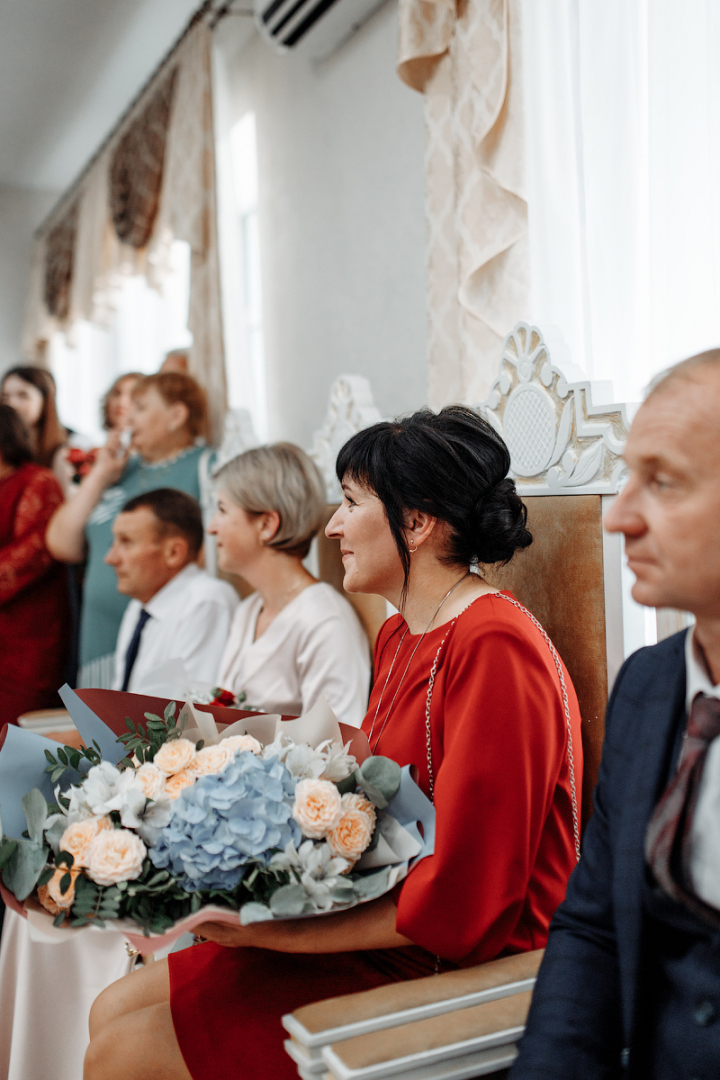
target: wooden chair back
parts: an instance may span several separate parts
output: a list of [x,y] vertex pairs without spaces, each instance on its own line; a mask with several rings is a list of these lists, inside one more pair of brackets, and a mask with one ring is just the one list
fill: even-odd
[[516,555],[506,567],[488,567],[487,576],[498,588],[508,589],[540,622],[550,637],[567,667],[577,693],[582,719],[584,770],[582,798],[582,821],[586,822],[592,813],[592,797],[600,762],[604,730],[604,714],[608,693],[601,495],[531,497],[523,499],[528,511],[528,526],[533,536],[533,545]]

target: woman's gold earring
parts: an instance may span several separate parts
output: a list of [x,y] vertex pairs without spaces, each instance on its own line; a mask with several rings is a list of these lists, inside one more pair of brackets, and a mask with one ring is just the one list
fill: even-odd
[[411,555],[415,553],[416,553],[417,549],[416,545],[415,547],[409,547],[409,550]]

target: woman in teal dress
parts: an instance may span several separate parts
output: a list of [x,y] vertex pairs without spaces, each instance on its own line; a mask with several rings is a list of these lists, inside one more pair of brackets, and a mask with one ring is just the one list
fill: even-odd
[[201,465],[206,471],[209,451],[201,445],[207,431],[207,408],[204,392],[191,376],[167,372],[142,378],[133,390],[132,438],[130,450],[123,448],[120,433],[111,433],[105,446],[98,451],[96,462],[73,496],[58,509],[49,525],[46,544],[56,559],[69,563],[88,562],[84,581],[80,634],[80,686],[111,687],[117,634],[129,598],[118,593],[116,574],[103,560],[112,543],[112,525],[119,510],[132,496],[162,487],[176,488],[199,499]]

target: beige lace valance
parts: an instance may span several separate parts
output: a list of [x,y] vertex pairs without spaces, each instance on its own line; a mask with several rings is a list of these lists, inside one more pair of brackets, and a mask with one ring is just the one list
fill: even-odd
[[48,310],[57,320],[65,320],[69,311],[79,208],[79,199],[76,199],[63,216],[53,227],[47,235],[45,247],[44,299]]
[[155,92],[146,106],[130,125],[119,141],[112,155],[109,178],[111,215],[119,239],[137,249],[145,247],[151,237],[158,211],[162,186],[166,143],[178,71],[174,69]]

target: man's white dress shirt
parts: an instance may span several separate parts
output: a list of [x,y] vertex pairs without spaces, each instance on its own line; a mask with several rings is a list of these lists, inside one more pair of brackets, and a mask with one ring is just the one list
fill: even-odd
[[256,626],[263,599],[256,593],[242,601],[234,617],[231,634],[218,671],[217,684],[237,694],[244,690],[246,697],[245,706],[272,713],[299,715],[310,710],[322,694],[330,705],[340,722],[360,727],[367,709],[370,680],[370,653],[368,640],[353,608],[333,587],[325,583],[317,583],[304,589],[279,613],[260,637],[255,641]]
[[129,603],[121,623],[116,646],[114,689],[119,690],[123,683],[126,653],[143,606],[150,616],[142,632],[138,653],[127,688],[129,692],[171,697],[185,696],[190,683],[199,682],[215,685],[219,662],[227,643],[233,616],[238,605],[238,597],[231,585],[213,577],[192,562],[186,566],[164,586],[144,606],[135,598]]
[[[692,882],[694,890],[701,900],[720,910],[720,736],[709,745],[690,833],[691,856],[690,861]],[[720,699],[720,685],[713,685],[704,662],[694,642],[694,628],[690,628],[687,633],[685,643],[686,675],[686,707],[688,714],[695,696],[699,693]]]

